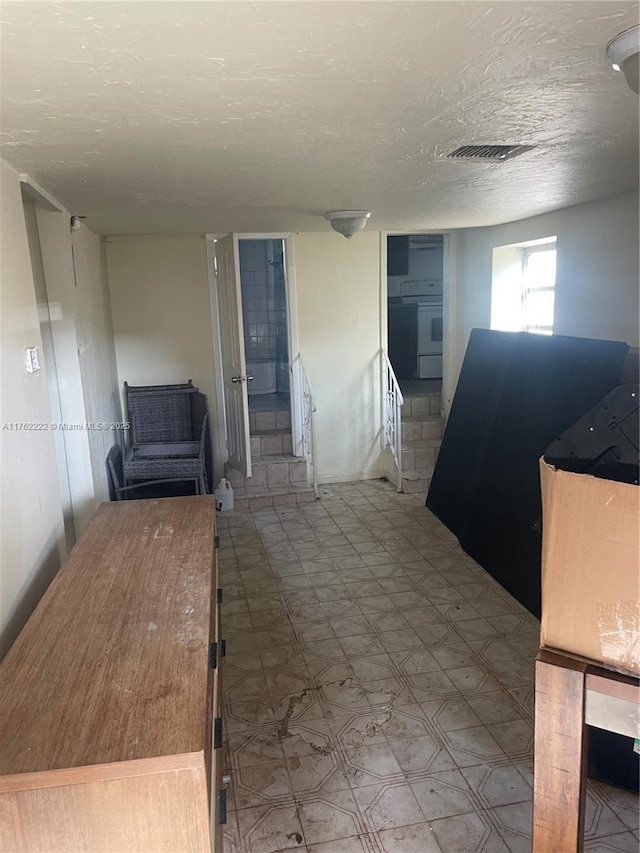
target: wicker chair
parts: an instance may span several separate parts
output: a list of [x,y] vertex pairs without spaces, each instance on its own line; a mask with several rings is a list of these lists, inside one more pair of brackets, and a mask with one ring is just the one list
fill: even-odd
[[[160,485],[186,482],[192,484],[196,495],[199,491],[199,481],[197,477],[155,479],[128,485],[124,484],[122,452],[120,445],[114,445],[110,450],[107,456],[107,469],[109,484],[110,500],[117,501],[148,497],[150,491]],[[135,490],[144,490],[144,492],[134,496]]]
[[206,494],[208,490],[206,463],[208,417],[206,397],[190,382],[185,385],[175,386],[148,386],[133,388],[125,383],[130,430],[128,448],[122,441],[122,461],[124,480],[127,485],[139,480],[180,479],[198,479],[198,493]]
[[193,413],[194,396],[200,393],[198,388],[189,380],[186,384],[155,386],[131,386],[125,383],[127,418],[130,425],[129,440],[130,446],[135,447],[141,444],[152,443],[179,442],[194,440]]

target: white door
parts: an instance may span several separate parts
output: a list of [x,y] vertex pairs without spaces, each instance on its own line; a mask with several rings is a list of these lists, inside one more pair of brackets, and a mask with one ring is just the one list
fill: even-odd
[[215,240],[216,275],[223,381],[228,457],[229,463],[247,477],[251,477],[251,466],[247,378],[244,344],[242,305],[239,278],[238,240],[234,234]]

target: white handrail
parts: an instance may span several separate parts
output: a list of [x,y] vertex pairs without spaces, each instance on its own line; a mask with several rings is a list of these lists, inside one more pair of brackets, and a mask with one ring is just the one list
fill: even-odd
[[300,353],[298,353],[291,367],[297,366],[299,381],[299,397],[298,404],[301,410],[302,434],[303,450],[311,477],[315,500],[319,499],[319,492],[316,465],[316,444],[315,421],[316,406],[314,400],[311,384]]
[[389,447],[397,468],[397,491],[402,493],[402,422],[401,418],[404,399],[392,366],[385,351],[381,349],[382,396],[383,400],[383,432],[385,447]]

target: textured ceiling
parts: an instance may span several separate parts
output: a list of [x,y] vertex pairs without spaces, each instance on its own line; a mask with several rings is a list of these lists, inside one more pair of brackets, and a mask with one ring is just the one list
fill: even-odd
[[[1,77],[0,139],[3,157],[41,183],[97,231],[104,233],[219,231],[325,230],[324,212],[336,208],[372,209],[371,227],[393,230],[441,229],[498,223],[638,188],[638,99],[603,59],[609,38],[638,21],[638,3],[605,0],[534,2],[10,2],[0,3]],[[441,155],[465,143],[521,143],[540,147],[504,164],[447,162]]]

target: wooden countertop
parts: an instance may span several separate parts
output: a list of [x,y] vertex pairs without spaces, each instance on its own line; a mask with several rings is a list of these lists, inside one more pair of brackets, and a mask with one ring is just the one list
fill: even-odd
[[204,748],[203,710],[206,706],[211,577],[216,513],[211,495],[102,504],[0,667],[0,774],[7,775],[199,752]]

